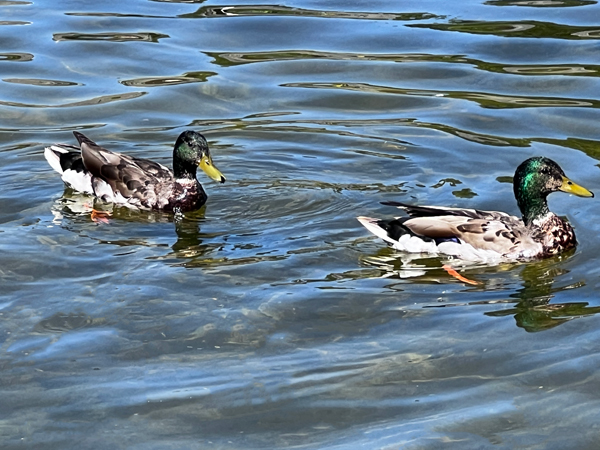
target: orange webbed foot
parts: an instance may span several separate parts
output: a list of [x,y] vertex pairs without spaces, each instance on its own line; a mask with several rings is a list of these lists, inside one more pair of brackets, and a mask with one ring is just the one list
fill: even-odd
[[91,220],[95,222],[96,223],[101,223],[108,224],[111,213],[106,211],[100,211],[93,209],[92,208],[91,216]]
[[445,264],[442,267],[448,274],[460,281],[471,285],[477,285],[481,284],[480,282],[473,280],[471,280],[461,275],[455,270],[450,266]]

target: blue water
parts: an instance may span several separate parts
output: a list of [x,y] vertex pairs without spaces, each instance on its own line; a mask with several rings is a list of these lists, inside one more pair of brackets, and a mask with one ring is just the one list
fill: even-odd
[[[572,222],[580,244],[575,251],[546,261],[465,268],[460,274],[480,284],[466,285],[444,271],[441,258],[396,254],[358,224],[356,216],[392,217],[398,211],[379,203],[391,200],[518,212],[509,181],[520,161],[540,154],[556,160],[573,180],[598,193],[600,33],[597,2],[572,0],[530,1],[401,2],[299,1],[273,5],[205,1],[55,2],[0,1],[0,445],[1,449],[167,449],[440,449],[597,449],[599,412],[598,298],[598,201],[553,193],[549,207]],[[92,221],[93,200],[68,190],[43,158],[44,146],[57,142],[73,144],[76,129],[107,148],[170,165],[171,145],[185,128],[205,134],[215,163],[228,179],[222,186],[198,174],[209,196],[207,206],[177,221],[167,213],[130,211],[97,204],[109,214],[108,221]]]

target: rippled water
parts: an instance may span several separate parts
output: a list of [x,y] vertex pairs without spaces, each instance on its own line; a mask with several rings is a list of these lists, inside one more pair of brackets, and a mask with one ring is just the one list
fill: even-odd
[[[185,0],[84,3],[83,1],[0,1],[0,448],[118,448],[497,449],[597,449],[599,415],[598,244],[600,208],[597,201],[554,194],[550,206],[575,226],[580,244],[576,251],[554,259],[524,264],[467,267],[461,274],[481,284],[465,285],[442,270],[443,260],[394,254],[358,224],[355,215],[390,216],[396,212],[378,202],[394,200],[517,211],[510,182],[516,166],[530,155],[545,155],[557,160],[573,179],[598,193],[600,33],[596,0],[491,0],[483,2],[300,1],[278,5]],[[180,131],[192,128],[206,134],[215,162],[229,180],[223,186],[198,175],[209,195],[207,206],[177,222],[168,214],[130,211],[97,204],[112,213],[107,223],[90,220],[90,199],[68,191],[43,158],[43,146],[55,142],[75,143],[71,132],[77,129],[108,148],[169,164],[172,145]]]

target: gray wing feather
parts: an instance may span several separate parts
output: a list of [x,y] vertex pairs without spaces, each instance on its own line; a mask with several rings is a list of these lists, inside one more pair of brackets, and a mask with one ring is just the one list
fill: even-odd
[[162,190],[163,184],[169,184],[173,182],[173,174],[168,168],[153,161],[133,157],[110,151],[98,145],[80,133],[74,133],[80,144],[84,166],[94,176],[102,179],[109,185],[113,192],[127,198],[136,198],[144,205],[150,207],[157,203],[157,190]]

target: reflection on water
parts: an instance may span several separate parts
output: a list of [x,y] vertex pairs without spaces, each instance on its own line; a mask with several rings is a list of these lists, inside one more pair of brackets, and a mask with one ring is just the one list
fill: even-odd
[[526,265],[521,272],[524,286],[511,296],[519,299],[517,305],[510,309],[486,313],[487,315],[499,317],[510,315],[514,315],[517,325],[530,332],[543,331],[561,324],[567,321],[596,314],[600,311],[599,307],[590,307],[588,302],[550,303],[558,292],[577,289],[585,286],[585,281],[576,281],[564,286],[555,286],[560,283],[557,279],[569,274],[568,270],[562,268],[557,264],[570,257],[572,252],[554,260],[544,261]]
[[0,21],[0,26],[7,25],[9,26],[14,25],[27,25],[31,24],[31,22],[19,21]]
[[596,4],[598,2],[594,0],[490,0],[485,3],[494,6],[513,6],[536,7],[572,7],[590,5]]
[[189,72],[180,76],[158,77],[148,77],[121,81],[122,84],[126,86],[142,87],[157,86],[162,86],[200,82],[205,82],[211,76],[218,75],[214,72]]
[[517,23],[503,22],[486,22],[454,20],[446,24],[412,24],[406,26],[421,27],[427,27],[435,30],[460,32],[465,33],[486,34],[505,37],[567,39],[596,39],[600,38],[600,29],[597,27],[573,26],[549,22],[523,21]]
[[117,42],[140,41],[153,42],[158,43],[159,39],[168,38],[170,36],[162,34],[147,32],[146,33],[140,32],[135,33],[97,33],[93,34],[75,33],[58,33],[54,34],[53,39],[55,41],[112,41]]
[[[546,260],[523,263],[500,264],[495,271],[508,271],[518,273],[521,287],[507,299],[479,300],[457,303],[427,304],[423,308],[440,308],[461,306],[488,305],[502,304],[503,308],[496,311],[487,309],[484,314],[491,317],[499,317],[514,316],[517,325],[529,332],[542,331],[554,327],[572,319],[581,318],[599,313],[600,307],[592,306],[585,302],[550,303],[557,293],[576,290],[585,286],[585,281],[575,281],[564,286],[560,280],[569,274],[569,270],[562,268],[563,263],[574,256],[575,250]],[[360,276],[369,278],[374,277],[389,279],[398,278],[412,282],[416,279],[421,283],[447,283],[452,277],[442,269],[443,262],[438,258],[422,255],[396,253],[389,249],[384,249],[373,255],[364,258],[362,263],[379,269],[375,272],[365,270]],[[475,264],[469,264],[460,270],[468,279],[475,280],[475,286],[467,288],[469,292],[501,291],[507,289],[496,284],[498,280],[494,278],[486,278],[488,273],[492,273],[489,266],[479,266]],[[391,289],[395,286],[401,289],[401,284],[388,285]],[[506,304],[516,304],[508,309]],[[454,263],[450,258],[447,263]]]
[[597,108],[600,104],[598,100],[583,100],[542,97],[521,97],[473,92],[449,92],[406,89],[355,83],[337,83],[333,84],[323,83],[291,83],[283,85],[288,87],[326,89],[340,89],[363,92],[377,92],[389,94],[402,95],[430,96],[468,100],[477,102],[481,107],[488,108],[511,108],[534,107],[592,107]]
[[68,331],[80,329],[96,325],[103,325],[106,321],[103,319],[94,319],[84,314],[70,313],[66,314],[62,313],[56,313],[50,317],[41,320],[35,328],[37,332],[42,333],[46,332],[53,333],[69,332]]
[[215,64],[225,67],[235,65],[262,62],[270,62],[292,60],[372,61],[404,63],[434,63],[463,64],[473,66],[480,70],[498,73],[508,73],[520,75],[536,76],[551,75],[549,76],[562,75],[575,76],[579,75],[590,76],[597,76],[600,72],[598,65],[561,64],[546,65],[542,64],[536,65],[509,65],[474,59],[461,55],[409,54],[349,53],[314,51],[304,51],[283,51],[235,53],[205,53],[214,59]]
[[229,16],[233,17],[238,16],[286,16],[309,17],[337,19],[389,20],[407,21],[433,19],[442,17],[433,14],[425,13],[395,13],[373,12],[359,12],[326,10],[315,10],[289,7],[281,5],[264,5],[259,6],[251,5],[240,5],[236,6],[228,6],[224,7],[206,6],[202,7],[194,13],[181,15],[180,17],[189,18],[196,18]]
[[[106,203],[93,196],[80,193],[70,188],[65,189],[60,199],[56,200],[52,208],[54,218],[53,223],[60,225],[67,225],[76,220],[93,220],[92,213],[94,211],[106,213],[106,217],[114,221],[129,221],[137,223],[156,223],[160,222],[165,223],[173,222],[175,218],[173,214],[166,213],[152,210],[141,210],[115,205],[111,203]],[[204,209],[197,211],[193,214],[201,214]]]
[[43,86],[73,86],[82,85],[79,83],[72,82],[66,81],[52,80],[34,79],[10,79],[9,78],[1,80],[8,83],[24,84],[28,85]]
[[[516,166],[529,156],[548,155],[593,190],[598,178],[598,49],[597,2],[584,0],[490,0],[459,2],[298,2],[267,5],[244,2],[228,5],[208,0],[171,0],[89,3],[0,1],[3,14],[0,30],[0,118],[0,365],[2,388],[0,439],[3,448],[180,448],[433,449],[594,448],[598,418],[598,238],[600,229],[597,204],[571,202],[569,196],[549,199],[575,226],[580,246],[574,252],[557,258],[521,264],[456,267],[473,285],[448,275],[442,258],[396,254],[363,231],[354,216],[380,214],[382,201],[391,200],[517,212],[510,182]],[[219,190],[207,181],[208,205],[184,216],[119,208],[67,190],[42,157],[47,143],[72,141],[71,131],[92,128],[108,148],[169,164],[172,141],[188,127],[204,133],[229,176]]]
[[88,106],[127,100],[138,98],[146,94],[146,92],[132,92],[130,93],[114,94],[92,98],[75,102],[60,104],[49,105],[39,104],[32,104],[4,101],[0,101],[0,106],[5,106],[23,108],[66,108]]
[[0,61],[14,61],[25,62],[30,61],[33,59],[33,55],[28,53],[0,53]]

